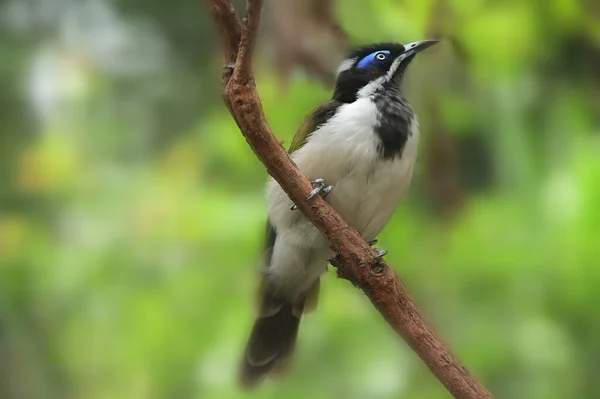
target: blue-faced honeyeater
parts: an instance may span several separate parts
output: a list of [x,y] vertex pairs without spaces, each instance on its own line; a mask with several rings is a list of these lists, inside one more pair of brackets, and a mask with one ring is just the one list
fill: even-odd
[[[436,40],[425,40],[404,45],[396,43],[380,43],[362,47],[352,52],[339,66],[332,98],[314,109],[297,132],[289,150],[290,156],[304,174],[312,181],[313,189],[311,196],[319,194],[366,240],[373,242],[390,219],[410,184],[417,153],[419,129],[416,115],[401,91],[401,84],[407,68],[417,53],[435,44]],[[240,379],[243,386],[254,386],[270,373],[282,371],[289,363],[295,346],[301,317],[303,313],[315,308],[320,288],[320,277],[325,271],[332,254],[325,238],[300,212],[277,183],[272,178],[267,185],[268,216],[266,246],[262,263],[259,297],[259,310],[242,359]]]

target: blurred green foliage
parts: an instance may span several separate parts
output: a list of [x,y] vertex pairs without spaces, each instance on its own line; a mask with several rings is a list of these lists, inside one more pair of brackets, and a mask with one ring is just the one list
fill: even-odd
[[[287,378],[250,394],[240,393],[235,384],[237,362],[252,320],[252,300],[265,216],[263,189],[266,175],[220,101],[218,44],[206,10],[193,1],[176,6],[158,1],[113,0],[48,2],[0,0],[0,320],[0,398],[8,398],[400,398],[444,398],[449,396],[412,352],[398,340],[359,291],[328,273],[318,311],[303,321],[296,360]],[[436,51],[415,61],[408,74],[406,90],[420,116],[424,140],[412,190],[379,241],[432,324],[470,370],[500,398],[594,398],[600,396],[597,380],[600,375],[600,244],[600,6],[594,1],[552,0],[541,2],[466,0],[447,0],[441,16],[433,17],[437,2],[429,1],[349,0],[336,2],[336,17],[355,43],[390,40],[413,41],[440,30],[447,39]],[[288,144],[305,114],[331,92],[297,70],[287,86],[281,83],[267,54],[270,38],[263,37],[265,50],[257,61],[257,81],[268,120],[278,136]],[[442,165],[443,172],[455,167],[463,201],[448,214],[440,211],[430,174],[441,130],[446,132],[459,160]]]

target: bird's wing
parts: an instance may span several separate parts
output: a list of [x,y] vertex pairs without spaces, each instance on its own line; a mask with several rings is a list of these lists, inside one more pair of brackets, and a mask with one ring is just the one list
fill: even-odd
[[[305,144],[309,136],[321,125],[334,115],[337,109],[342,103],[335,100],[330,100],[315,108],[305,119],[301,126],[297,131],[295,135],[288,151],[290,154],[299,149]],[[267,219],[265,247],[265,257],[263,267],[267,267],[270,263],[272,251],[275,243],[277,233],[274,227]]]
[[[309,136],[321,125],[334,115],[337,109],[342,103],[335,100],[329,100],[316,107],[305,119],[295,135],[289,148],[288,153],[291,154],[301,148],[306,142]],[[269,221],[267,221],[267,227],[265,245],[265,250],[270,253],[275,242],[276,236],[276,231]],[[269,258],[267,262],[271,262]]]
[[[321,125],[334,115],[341,102],[334,100],[329,100],[316,107],[305,119],[295,135],[289,148],[288,153],[291,154],[301,148],[306,142],[311,133],[312,133]],[[267,221],[266,237],[265,244],[265,248],[267,255],[267,264],[270,263],[270,254],[274,245],[276,237],[276,231],[268,219]]]
[[342,104],[338,101],[334,100],[329,100],[316,108],[307,116],[300,127],[297,131],[293,139],[288,152],[290,154],[301,148],[306,142],[310,134],[311,134],[321,125],[334,115],[337,109]]

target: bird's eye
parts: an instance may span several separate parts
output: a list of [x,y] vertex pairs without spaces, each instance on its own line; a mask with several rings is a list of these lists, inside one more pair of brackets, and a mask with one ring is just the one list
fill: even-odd
[[390,54],[390,50],[380,50],[371,53],[361,59],[357,64],[357,68],[361,69],[365,68],[369,68],[373,66],[379,65],[380,62],[387,59]]

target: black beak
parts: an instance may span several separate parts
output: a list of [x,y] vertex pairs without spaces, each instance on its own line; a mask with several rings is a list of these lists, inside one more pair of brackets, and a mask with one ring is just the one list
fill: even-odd
[[438,40],[423,40],[404,45],[405,49],[404,53],[400,57],[403,59],[413,56],[422,51],[438,43]]
[[396,80],[401,79],[408,66],[416,54],[438,43],[438,40],[424,40],[406,44],[404,47],[404,52],[397,57],[394,62],[391,66],[387,76],[389,80],[395,79]]

